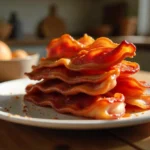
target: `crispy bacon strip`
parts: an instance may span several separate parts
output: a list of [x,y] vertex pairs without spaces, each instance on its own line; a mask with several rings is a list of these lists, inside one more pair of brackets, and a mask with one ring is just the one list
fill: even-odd
[[110,75],[114,75],[119,76],[120,71],[117,68],[113,70],[110,70],[110,71],[95,75],[87,75],[80,72],[73,71],[69,70],[66,68],[62,66],[57,67],[51,68],[47,67],[43,67],[39,69],[36,69],[29,73],[26,73],[26,74],[29,78],[33,80],[50,79],[59,79],[67,83],[72,84],[85,82],[98,83],[104,80],[110,76]]
[[25,100],[32,102],[37,105],[44,106],[50,106],[60,113],[70,113],[77,116],[81,116],[86,117],[98,119],[116,119],[122,117],[125,113],[125,108],[124,97],[122,94],[118,93],[114,94],[114,96],[112,97],[92,96],[91,96],[84,94],[79,94],[72,96],[64,96],[58,93],[53,93],[49,94],[41,93],[38,92],[37,94],[26,94],[24,98],[25,98]]
[[91,37],[86,34],[84,34],[84,36],[77,40],[74,39],[74,38],[67,34],[65,34],[58,38],[51,41],[50,42],[47,47],[47,57],[51,59],[65,58],[69,58],[74,56],[80,51],[84,49],[88,50],[88,51],[92,49],[99,48],[103,49],[104,48],[110,50],[117,47],[119,45],[115,43],[114,43],[109,39],[104,37],[98,38],[96,41]]
[[67,34],[65,34],[59,38],[55,39],[51,41],[50,42],[47,47],[46,50],[47,48],[47,57],[53,59],[65,57],[65,58],[69,58],[75,55],[84,47],[85,47],[85,45],[79,42],[80,40],[81,42],[86,39],[83,39],[79,40],[79,41],[75,40],[74,38]]
[[150,108],[150,95],[147,95],[147,90],[149,89],[150,91],[150,85],[145,82],[140,82],[135,79],[131,77],[119,77],[117,80],[117,84],[115,88],[110,92],[115,93],[116,93],[116,91],[123,94],[125,97],[125,102],[128,104],[137,106],[143,109],[147,109]]
[[124,60],[122,61],[120,61],[122,62],[116,65],[111,68],[108,68],[110,69],[103,71],[105,70],[99,70],[101,69],[95,70],[86,70],[80,71],[84,74],[90,75],[103,74],[105,72],[110,71],[108,70],[119,69],[120,71],[120,75],[123,76],[128,76],[133,74],[139,71],[140,69],[139,63],[138,65],[137,63]]
[[149,85],[143,82],[140,82],[135,79],[131,77],[127,77],[127,76],[125,77],[118,77],[117,80],[117,84],[115,88],[113,90],[114,92],[118,91],[118,92],[123,94],[128,97],[137,97],[143,94],[146,89],[149,88]]
[[95,42],[91,43],[91,45],[87,48],[90,49],[99,48],[112,49],[116,48],[119,44],[115,43],[111,40],[109,38],[103,37],[101,37],[97,39],[96,38]]
[[[122,62],[114,66],[110,69],[110,68],[107,70],[88,70],[76,71],[70,70],[66,68],[63,66],[54,67],[50,67],[46,65],[46,67],[44,66],[33,66],[33,68],[32,72],[28,73],[25,73],[30,79],[35,80],[45,79],[52,78],[51,76],[55,76],[57,79],[57,77],[62,80],[72,84],[72,83],[76,83],[74,81],[74,77],[77,78],[81,77],[81,81],[83,80],[89,82],[90,82],[89,80],[85,80],[82,78],[90,78],[94,80],[92,81],[95,82],[100,82],[97,80],[95,81],[94,79],[100,78],[98,77],[104,75],[104,76],[110,72],[115,71],[120,72],[120,75],[123,76],[127,76],[135,73],[139,71],[140,70],[140,66],[137,63],[124,60]],[[68,80],[66,81],[67,78],[72,80]]]
[[116,68],[120,68],[120,72],[121,74],[119,75],[124,76],[122,75],[127,76],[133,74],[134,74],[140,70],[140,67],[138,63],[128,61],[124,60],[123,61],[115,66],[113,67]]
[[103,66],[108,68],[113,65],[117,65],[116,64],[121,62],[124,58],[128,57],[132,57],[131,58],[135,55],[135,51],[136,49],[134,45],[125,41],[123,41],[120,45],[115,48],[110,49],[112,50],[106,48],[105,46],[103,50],[101,47],[99,47],[93,50],[87,51],[83,51],[85,52],[80,51],[77,56],[72,59],[72,63],[76,65],[81,65],[93,63],[94,64],[98,64],[99,66],[97,67],[103,69]]
[[32,79],[39,80],[44,79],[44,80],[34,85],[27,86],[26,91],[25,99],[34,103],[41,106],[50,106],[60,113],[70,113],[75,115],[82,116],[99,119],[113,119],[118,118],[123,116],[125,112],[125,104],[137,106],[143,109],[150,109],[150,96],[146,92],[150,87],[150,86],[144,82],[139,82],[135,79],[129,76],[139,71],[139,65],[136,63],[123,60],[128,57],[132,58],[135,54],[136,49],[134,45],[124,40],[121,44],[113,43],[110,39],[103,37],[99,38],[95,40],[91,37],[85,34],[83,37],[77,40],[73,39],[70,35],[66,34],[59,38],[52,40],[49,44],[47,48],[47,57],[42,59],[41,60],[39,65],[32,68],[33,72],[25,74]]
[[[119,63],[124,59],[127,57],[133,57],[135,54],[135,50],[136,50],[134,45],[125,41],[123,41],[119,46],[114,49],[105,51],[105,49],[103,50],[99,49],[88,51],[84,50],[79,52],[78,55],[72,58],[61,58],[57,60],[43,59],[40,62],[40,67],[46,66],[51,67],[56,67],[62,65],[71,70],[77,70],[75,71],[84,70],[104,70],[109,68]],[[34,68],[36,68],[35,66]]]
[[126,103],[131,105],[136,106],[143,109],[150,109],[150,95],[146,95],[142,94],[141,96],[137,97],[127,97],[126,99]]
[[28,93],[37,93],[37,91],[42,91],[44,93],[58,92],[64,95],[72,95],[80,93],[85,93],[89,95],[93,95],[93,96],[107,93],[109,91],[116,86],[116,75],[112,75],[107,78],[107,79],[100,83],[90,83],[84,82],[86,83],[70,84],[66,83],[60,80],[54,79],[56,80],[45,80],[41,82],[34,85],[31,85],[27,86],[26,91]]

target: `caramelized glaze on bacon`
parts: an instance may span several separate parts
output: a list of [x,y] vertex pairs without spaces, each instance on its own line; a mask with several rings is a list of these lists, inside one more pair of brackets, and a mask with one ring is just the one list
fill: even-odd
[[25,100],[35,103],[36,105],[45,106],[50,106],[60,113],[70,113],[74,115],[81,116],[98,119],[114,119],[119,118],[123,116],[125,112],[125,108],[124,97],[122,94],[118,93],[117,93],[112,97],[91,96],[84,94],[80,94],[82,93],[72,96],[67,96],[67,97],[58,93],[54,93],[48,94],[37,92],[39,93],[33,94],[29,94],[25,95]]

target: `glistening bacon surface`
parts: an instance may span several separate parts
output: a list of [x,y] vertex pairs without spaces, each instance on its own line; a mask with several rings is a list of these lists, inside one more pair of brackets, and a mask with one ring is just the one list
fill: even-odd
[[[82,50],[75,56],[71,58],[61,58],[56,60],[48,59],[48,58],[40,60],[40,67],[44,66],[55,67],[62,65],[71,70],[78,70],[76,71],[83,70],[105,70],[119,63],[124,59],[128,57],[133,57],[135,54],[135,50],[136,50],[134,45],[125,41],[123,41],[120,45],[113,49],[109,50],[105,48],[97,48],[89,51],[87,50]],[[36,68],[35,66],[34,68]]]
[[60,80],[55,79],[53,80],[45,80],[41,82],[34,85],[31,85],[27,86],[26,91],[28,93],[37,93],[38,91],[42,91],[43,93],[47,93],[58,92],[64,95],[73,95],[83,92],[81,93],[86,93],[86,94],[95,96],[96,95],[104,94],[111,90],[112,89],[116,86],[116,75],[112,75],[110,76],[102,82],[100,83],[90,83],[84,82],[86,83],[70,84],[66,83]]
[[24,96],[25,100],[32,102],[37,105],[44,106],[50,106],[60,113],[70,113],[74,115],[81,116],[98,119],[116,119],[122,117],[125,113],[125,108],[124,97],[122,94],[118,93],[114,94],[114,96],[112,97],[92,96],[91,96],[84,94],[79,94],[72,96],[65,96],[58,93],[54,93],[48,94],[37,92],[39,93],[33,94],[28,94]]

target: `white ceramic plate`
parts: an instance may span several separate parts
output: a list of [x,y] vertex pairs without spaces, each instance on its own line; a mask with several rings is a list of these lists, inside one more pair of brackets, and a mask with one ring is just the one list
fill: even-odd
[[25,78],[26,79],[12,80],[14,81],[5,82],[0,84],[0,119],[6,120],[12,122],[27,125],[50,128],[65,129],[99,129],[110,128],[128,126],[140,124],[145,123],[150,121],[150,110],[140,113],[136,113],[129,117],[116,120],[95,120],[82,118],[69,115],[60,114],[54,111],[53,109],[49,108],[40,107],[28,102],[24,102],[23,97],[25,93],[25,88],[27,84],[34,82],[30,80]]

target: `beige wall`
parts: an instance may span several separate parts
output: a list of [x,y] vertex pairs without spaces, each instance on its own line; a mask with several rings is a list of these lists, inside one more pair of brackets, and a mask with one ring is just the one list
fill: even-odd
[[[93,22],[95,19],[93,16],[95,10],[90,6],[97,6],[97,0],[94,0],[94,2],[90,0],[2,0],[2,2],[0,2],[0,17],[5,17],[3,18],[8,19],[10,12],[14,10],[18,12],[19,16],[20,19],[24,27],[24,32],[27,33],[35,33],[35,29],[37,25],[37,24],[41,19],[47,15],[48,10],[48,6],[53,3],[56,3],[58,7],[58,15],[65,20],[68,31],[72,33],[73,32],[79,32],[84,31],[86,27],[96,23]],[[99,19],[99,14],[100,13],[96,14],[96,20],[98,17]]]
[[[23,25],[23,28],[25,33],[34,34],[37,25],[40,20],[47,15],[48,10],[48,6],[53,3],[56,3],[58,6],[58,15],[65,20],[68,31],[68,32],[73,33],[83,32],[89,27],[94,27],[101,24],[102,10],[103,6],[104,6],[109,3],[120,2],[120,0],[69,0],[1,0],[0,3],[0,18],[3,17],[6,19],[8,19],[10,12],[14,10],[18,12],[19,16],[20,19]],[[137,9],[138,0],[124,0],[128,2],[129,6],[129,13],[135,12]]]
[[139,0],[138,16],[138,34],[141,35],[150,35],[150,0]]

